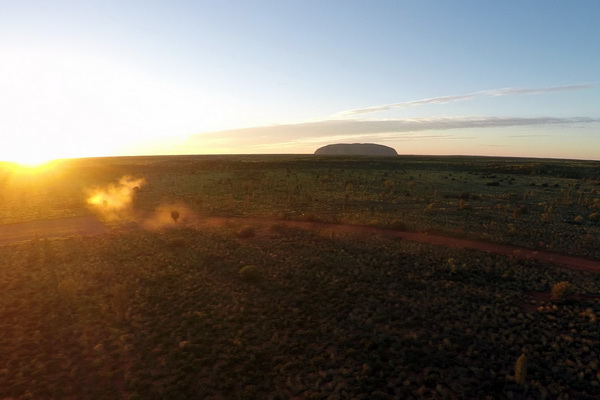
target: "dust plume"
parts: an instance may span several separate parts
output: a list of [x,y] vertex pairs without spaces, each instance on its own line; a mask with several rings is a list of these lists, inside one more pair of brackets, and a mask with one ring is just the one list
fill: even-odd
[[180,226],[185,226],[186,224],[195,220],[195,214],[186,206],[180,203],[172,203],[170,204],[164,204],[155,209],[153,213],[144,219],[143,224],[143,228],[151,230]]
[[132,204],[135,193],[145,182],[144,178],[135,179],[128,176],[124,176],[119,179],[118,184],[112,184],[102,188],[91,190],[88,193],[87,203],[104,218],[109,221],[126,220],[132,219]]

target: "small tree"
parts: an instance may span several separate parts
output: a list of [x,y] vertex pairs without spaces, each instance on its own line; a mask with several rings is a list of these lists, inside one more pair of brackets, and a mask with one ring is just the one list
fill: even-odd
[[171,210],[171,218],[175,221],[173,222],[177,223],[177,221],[180,215],[178,211],[177,210],[173,210],[172,212]]

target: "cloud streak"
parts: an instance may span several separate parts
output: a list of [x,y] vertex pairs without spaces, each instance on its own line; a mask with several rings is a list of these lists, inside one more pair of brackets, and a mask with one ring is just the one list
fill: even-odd
[[469,100],[482,97],[493,97],[517,95],[535,95],[555,92],[574,91],[590,89],[598,86],[598,84],[581,84],[577,85],[569,85],[540,88],[509,88],[481,91],[467,94],[444,96],[404,102],[383,105],[344,111],[335,114],[336,117],[342,117],[369,114],[398,108],[399,109],[431,104],[445,104]]
[[252,148],[268,146],[287,145],[301,143],[314,143],[371,138],[391,140],[412,140],[428,138],[442,138],[443,133],[431,133],[423,134],[419,132],[432,131],[442,131],[478,128],[500,128],[521,126],[580,125],[586,125],[594,123],[600,123],[600,118],[577,117],[573,118],[537,117],[529,118],[467,117],[436,117],[427,118],[380,120],[336,119],[311,122],[255,127],[220,131],[194,135],[186,141],[185,146],[201,146],[219,142],[226,146],[230,145],[237,148]]

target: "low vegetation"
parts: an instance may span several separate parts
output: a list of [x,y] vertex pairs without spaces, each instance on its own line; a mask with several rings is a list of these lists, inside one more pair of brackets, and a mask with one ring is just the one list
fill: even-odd
[[241,279],[247,282],[256,282],[258,281],[262,278],[262,274],[261,269],[254,265],[248,265],[240,269],[238,273]]
[[551,289],[551,300],[554,302],[561,302],[565,300],[566,300],[568,292],[569,287],[569,283],[567,281],[563,281],[554,284]]
[[[596,399],[600,394],[600,333],[596,319],[600,311],[600,275],[464,250],[429,246],[370,236],[299,230],[279,224],[252,238],[238,238],[236,226],[198,230],[181,227],[155,231],[133,231],[109,235],[34,241],[0,247],[0,320],[4,321],[0,343],[0,398],[188,399],[299,398],[430,398],[434,399],[469,398],[551,398]],[[549,297],[558,282],[568,282],[570,297],[558,302]]]
[[[311,223],[311,230],[294,229],[286,220],[334,222],[445,234],[519,245],[541,250],[600,258],[600,179],[598,162],[450,157],[405,157],[383,158],[291,156],[247,156],[213,157],[184,156],[72,160],[34,177],[0,167],[0,224],[95,214],[113,231],[105,235],[32,240],[0,246],[0,399],[92,398],[97,399],[388,399],[596,399],[600,397],[600,275],[527,260],[407,242],[368,234],[348,234]],[[196,230],[192,221],[211,216],[269,217],[278,224],[207,224]]]
[[[132,209],[149,213],[165,206],[169,222],[181,223],[190,212],[200,215],[261,217],[333,222],[382,226],[396,225],[409,230],[434,232],[512,244],[548,251],[600,258],[600,247],[596,244],[600,233],[600,161],[540,160],[476,157],[425,157],[409,156],[387,157],[251,156],[180,156],[176,157],[135,157],[70,160],[36,176],[22,176],[0,166],[0,224],[85,215],[98,211],[86,201],[89,191],[107,186],[113,190],[116,182],[125,182],[134,200],[126,205]],[[107,223],[114,224],[137,218],[124,209],[101,215]],[[109,206],[116,200],[108,196]]]

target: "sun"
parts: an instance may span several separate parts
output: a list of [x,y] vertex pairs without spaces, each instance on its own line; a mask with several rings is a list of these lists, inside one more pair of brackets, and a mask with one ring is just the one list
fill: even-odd
[[0,161],[5,161],[25,169],[29,168],[33,170],[41,168],[55,160],[69,158],[71,149],[61,143],[68,142],[66,137],[55,136],[51,139],[46,136],[37,134],[22,134],[11,138],[5,147],[0,148]]
[[41,152],[31,151],[26,152],[22,152],[18,154],[13,154],[3,158],[7,161],[20,167],[26,169],[38,169],[52,162],[55,158],[55,157],[43,154]]
[[12,171],[13,176],[22,178],[29,177],[41,177],[45,176],[50,172],[54,170],[57,165],[58,160],[50,160],[46,161],[42,161],[34,163],[31,162],[27,163],[8,161],[4,166],[7,170]]
[[28,158],[17,161],[13,161],[13,163],[23,168],[35,170],[35,169],[39,169],[51,163],[55,159],[47,158],[39,158],[31,157],[33,158]]
[[27,149],[20,148],[14,145],[10,152],[6,151],[0,155],[0,160],[6,163],[2,164],[18,176],[41,176],[46,172],[50,172],[56,166],[60,159],[65,158],[51,152],[52,151],[45,152],[47,149],[43,146]]

